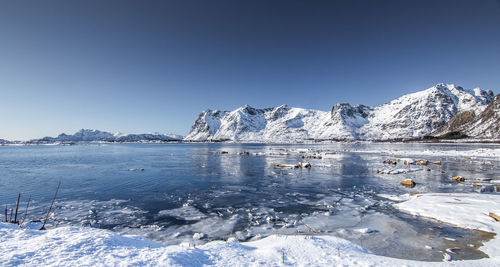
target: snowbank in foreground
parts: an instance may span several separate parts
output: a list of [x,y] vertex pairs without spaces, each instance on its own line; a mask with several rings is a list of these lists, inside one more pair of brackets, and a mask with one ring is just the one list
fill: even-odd
[[486,194],[444,193],[429,193],[427,194],[420,194],[409,196],[409,200],[394,205],[396,208],[414,215],[432,218],[437,220],[464,228],[480,230],[497,234],[495,238],[488,242],[480,249],[491,257],[495,257],[500,260],[500,239],[498,236],[500,232],[500,223],[488,215],[490,212],[500,216],[500,195]]
[[[335,266],[339,265],[354,266],[422,266],[423,262],[411,261],[373,255],[368,251],[349,241],[330,236],[313,237],[309,236],[280,236],[274,235],[257,241],[242,243],[234,241],[216,241],[194,248],[186,244],[178,246],[163,246],[141,237],[121,236],[111,231],[89,228],[65,227],[42,231],[26,229],[21,229],[15,225],[0,223],[0,262],[1,266],[38,265],[82,266],[112,266],[116,265],[157,266],[201,266],[205,265],[228,266],[279,266],[283,264],[301,266]],[[492,258],[473,261],[455,261],[450,264],[462,266],[494,266],[500,264],[500,258]],[[438,262],[431,265],[448,265],[448,262]],[[425,265],[432,264],[425,261]]]
[[[176,246],[164,246],[141,237],[133,236],[123,236],[110,231],[84,227],[63,227],[42,231],[20,228],[16,225],[0,223],[0,266],[34,265],[87,266],[93,265],[98,266],[130,265],[143,266],[201,266],[205,265],[228,266],[279,266],[283,264],[301,266],[332,266],[336,265],[359,266],[412,266],[452,264],[462,266],[500,266],[500,241],[498,237],[488,242],[482,250],[491,257],[485,259],[470,261],[437,262],[433,263],[404,260],[374,255],[356,244],[343,239],[331,236],[295,236],[273,235],[257,241],[241,243],[234,241],[216,241],[194,247],[188,244]],[[489,212],[500,214],[500,195],[476,194],[431,194],[405,195],[396,199],[405,201],[394,205],[400,209],[413,214],[432,218],[466,228],[476,229],[500,234],[500,223],[488,216]]]

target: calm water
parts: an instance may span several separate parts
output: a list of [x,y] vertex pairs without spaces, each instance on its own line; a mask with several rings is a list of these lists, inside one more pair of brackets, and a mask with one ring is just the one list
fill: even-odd
[[[467,159],[463,156],[417,156],[431,161],[441,160],[444,165],[410,166],[414,172],[394,175],[376,174],[377,169],[388,168],[381,162],[393,156],[413,157],[409,153],[426,150],[449,151],[473,150],[496,147],[492,145],[374,144],[354,143],[340,143],[324,145],[200,144],[100,144],[65,146],[42,146],[0,147],[0,204],[12,206],[19,191],[24,202],[31,196],[32,202],[28,218],[32,220],[42,219],[59,180],[62,184],[50,225],[82,225],[110,229],[123,233],[141,235],[166,244],[189,242],[199,243],[231,237],[246,240],[275,233],[284,234],[331,234],[358,242],[378,254],[422,260],[442,260],[442,251],[448,247],[477,242],[489,236],[478,232],[463,230],[400,213],[392,208],[392,201],[381,198],[377,194],[397,194],[417,192],[471,192],[479,190],[469,185],[451,183],[449,178],[456,175],[499,179],[498,159],[486,158]],[[335,153],[324,159],[300,159],[312,153],[296,153],[296,148]],[[310,161],[313,167],[309,169],[276,168],[276,164],[293,164],[299,161]],[[464,247],[457,256],[463,258],[477,258],[485,256],[474,249]],[[419,184],[414,188],[407,188],[398,184],[404,178],[414,178]],[[366,227],[377,230],[369,234],[358,231]],[[451,244],[442,237],[453,237],[457,244]],[[425,244],[434,247],[431,251],[424,249]],[[251,155],[237,155],[245,150]]]

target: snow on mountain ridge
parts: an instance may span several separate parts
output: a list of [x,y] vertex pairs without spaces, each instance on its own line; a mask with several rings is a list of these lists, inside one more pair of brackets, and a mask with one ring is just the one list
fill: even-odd
[[86,142],[99,141],[116,142],[139,141],[167,141],[182,140],[182,136],[170,134],[151,133],[141,134],[133,134],[113,133],[92,129],[81,129],[74,134],[70,135],[63,133],[55,137],[46,137],[29,141],[29,142],[34,143],[43,143],[66,142]]
[[288,142],[301,141],[309,139],[331,139],[352,140],[359,139],[376,140],[402,138],[420,137],[433,132],[460,112],[468,110],[479,113],[484,110],[493,97],[493,93],[476,88],[472,90],[467,90],[455,85],[441,83],[428,89],[415,93],[404,95],[387,103],[374,107],[360,105],[352,106],[347,103],[340,103],[335,105],[330,112],[292,107],[285,105],[273,108],[256,109],[248,105],[243,106],[233,111],[215,111],[207,110],[200,113],[185,140],[196,141],[221,141],[225,140],[240,141],[275,142]]
[[382,105],[375,107],[369,118],[369,123],[364,126],[360,129],[360,135],[368,139],[414,138],[423,136],[432,132],[441,127],[458,113],[469,110],[478,113],[482,112],[493,98],[493,94],[491,91],[475,90],[467,90],[452,84],[442,84],[442,83],[427,89],[416,93],[408,94]]
[[449,121],[443,126],[429,135],[431,136],[438,137],[453,138],[474,137],[479,138],[496,139],[500,139],[500,94],[494,98],[484,110],[484,111],[478,114],[471,111],[465,111],[458,114]]

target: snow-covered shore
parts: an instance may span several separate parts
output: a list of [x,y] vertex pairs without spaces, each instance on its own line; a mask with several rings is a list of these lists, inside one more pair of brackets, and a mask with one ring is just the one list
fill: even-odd
[[[330,266],[337,265],[360,266],[421,266],[424,262],[404,260],[375,255],[352,242],[332,236],[274,235],[256,241],[240,243],[234,240],[222,241],[215,241],[195,247],[191,244],[183,244],[175,246],[164,246],[141,237],[133,236],[123,236],[110,231],[84,227],[63,227],[42,231],[20,228],[16,225],[0,223],[0,265],[5,266],[33,265],[112,266],[116,265],[183,266],[201,266],[205,265],[228,266],[277,266],[286,265],[309,266]],[[500,230],[500,223],[487,215],[489,211],[500,215],[500,208],[496,206],[500,201],[500,195],[482,194],[421,194],[410,197],[406,201],[394,205],[399,209],[417,215],[435,219],[458,226],[497,233],[494,239],[490,241],[481,249],[491,257],[479,260],[425,263],[435,265],[453,264],[460,266],[498,266],[500,262],[500,250],[498,234]]]
[[446,194],[440,193],[419,194],[411,196],[408,200],[401,203],[395,204],[396,208],[414,215],[431,218],[463,228],[483,231],[497,234],[494,239],[487,242],[479,249],[491,257],[500,257],[500,239],[498,235],[500,232],[500,222],[489,216],[490,213],[500,215],[500,195],[494,194],[475,194],[453,193]]

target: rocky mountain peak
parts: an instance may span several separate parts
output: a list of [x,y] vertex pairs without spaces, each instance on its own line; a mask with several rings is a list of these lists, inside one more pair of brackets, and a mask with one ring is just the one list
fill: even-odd
[[434,131],[451,119],[458,113],[466,111],[478,114],[484,110],[492,98],[492,92],[485,91],[478,88],[470,90],[451,84],[440,83],[426,90],[402,96],[385,104],[374,107],[359,105],[353,106],[348,103],[339,103],[334,105],[330,112],[290,107],[286,105],[273,108],[259,109],[246,105],[235,110],[217,114],[213,113],[202,112],[194,124],[185,140],[222,140],[272,142],[290,142],[311,139],[363,139],[374,140],[421,137]]

